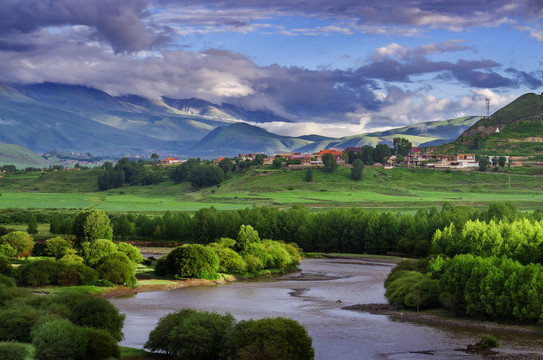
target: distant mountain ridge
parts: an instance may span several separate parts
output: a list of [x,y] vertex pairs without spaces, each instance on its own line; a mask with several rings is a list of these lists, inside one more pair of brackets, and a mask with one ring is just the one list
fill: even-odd
[[471,117],[419,124],[381,132],[344,137],[340,139],[314,135],[292,137],[273,134],[247,123],[257,124],[274,121],[292,122],[269,110],[247,110],[228,104],[217,105],[201,99],[172,99],[166,97],[154,100],[132,95],[114,97],[102,91],[84,86],[49,83],[24,85],[11,85],[0,83],[0,142],[19,145],[36,152],[59,151],[89,152],[96,156],[149,155],[154,152],[189,157],[233,156],[243,152],[261,152],[270,153],[294,151],[301,152],[314,152],[325,148],[370,145],[385,143],[391,144],[395,136],[407,137],[414,145],[440,143],[453,140],[479,118]]

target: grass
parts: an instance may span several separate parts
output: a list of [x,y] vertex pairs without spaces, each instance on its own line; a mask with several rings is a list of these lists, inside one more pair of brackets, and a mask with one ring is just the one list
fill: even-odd
[[194,212],[201,208],[212,206],[220,210],[229,210],[255,206],[290,207],[295,204],[305,204],[315,210],[332,207],[355,206],[396,211],[415,211],[421,208],[439,207],[446,202],[462,205],[485,207],[493,201],[509,201],[522,210],[532,210],[543,206],[543,183],[540,176],[500,172],[479,172],[397,168],[386,170],[381,168],[365,167],[362,181],[350,180],[350,168],[340,168],[331,174],[315,170],[312,182],[305,182],[305,170],[283,171],[268,171],[264,169],[253,169],[244,174],[234,174],[223,182],[220,186],[195,190],[188,184],[177,184],[167,181],[157,185],[124,187],[103,192],[86,192],[78,190],[90,189],[83,180],[74,181],[78,177],[87,177],[92,171],[68,172],[59,172],[53,175],[62,183],[72,182],[70,192],[56,192],[62,188],[70,188],[65,184],[52,185],[49,179],[44,179],[38,188],[47,190],[25,191],[27,181],[37,181],[42,179],[21,179],[19,189],[14,182],[2,191],[0,208],[34,208],[83,209],[98,208],[112,213],[131,212],[163,213],[167,211],[185,211]]

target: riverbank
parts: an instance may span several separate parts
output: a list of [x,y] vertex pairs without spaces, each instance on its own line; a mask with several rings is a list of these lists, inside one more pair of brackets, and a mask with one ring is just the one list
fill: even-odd
[[[354,305],[342,307],[343,310],[347,310],[365,312],[375,315],[385,315],[397,321],[406,321],[419,324],[431,326],[443,326],[461,328],[469,328],[481,331],[481,334],[486,332],[501,333],[505,335],[513,333],[522,334],[543,335],[543,327],[539,326],[502,324],[494,322],[463,319],[452,319],[434,314],[430,314],[423,312],[414,312],[386,304],[357,304]],[[543,360],[543,354],[531,353],[501,353],[497,351],[487,351],[483,353],[479,353],[484,359],[503,360]],[[466,349],[456,349],[459,351],[470,352]]]

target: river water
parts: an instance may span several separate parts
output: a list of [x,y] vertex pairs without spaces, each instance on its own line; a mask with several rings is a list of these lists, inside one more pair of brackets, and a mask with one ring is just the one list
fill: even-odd
[[[339,359],[478,359],[477,355],[471,355],[455,350],[477,342],[481,334],[481,330],[453,327],[420,325],[405,321],[392,320],[387,316],[340,309],[348,305],[372,303],[385,303],[383,282],[393,265],[365,260],[326,259],[308,259],[302,261],[299,272],[268,281],[243,281],[222,285],[202,287],[190,287],[167,291],[149,292],[112,299],[112,303],[126,315],[123,346],[142,348],[148,337],[149,332],[155,327],[159,319],[166,314],[184,307],[222,313],[229,312],[238,320],[280,316],[295,319],[304,325],[312,338],[316,356],[318,360]],[[543,337],[534,335],[514,335],[494,334],[500,341],[500,352],[534,352],[543,354]],[[431,351],[435,356],[420,353],[420,351]]]

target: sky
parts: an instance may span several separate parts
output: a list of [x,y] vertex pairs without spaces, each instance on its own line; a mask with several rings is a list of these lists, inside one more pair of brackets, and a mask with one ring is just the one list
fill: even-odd
[[88,86],[102,90],[114,96],[133,94],[157,100],[164,96],[177,99],[198,98],[217,103],[230,103],[251,110],[269,110],[292,121],[259,124],[268,130],[283,135],[317,134],[340,137],[431,121],[486,114],[485,99],[490,99],[490,113],[494,112],[524,93],[543,91],[543,0],[379,0],[198,0],[2,0],[0,4],[0,83],[31,83],[52,82]]

